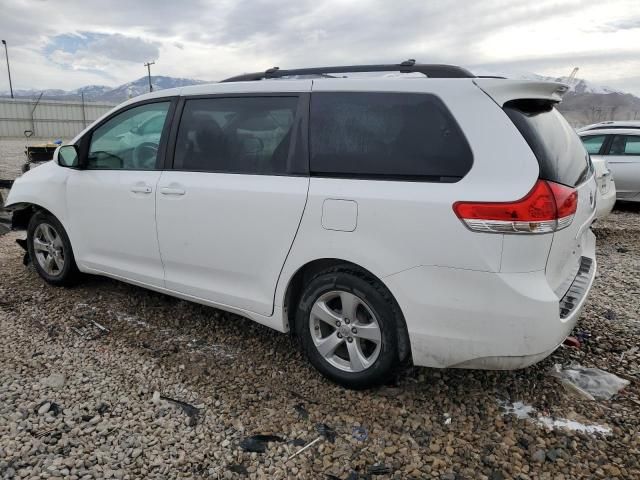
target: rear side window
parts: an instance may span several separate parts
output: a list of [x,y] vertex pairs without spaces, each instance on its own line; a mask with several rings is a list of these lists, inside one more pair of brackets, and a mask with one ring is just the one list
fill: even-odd
[[633,155],[637,156],[640,155],[640,136],[624,135],[616,135],[613,139],[609,151],[609,155]]
[[174,169],[211,172],[277,175],[287,173],[292,130],[298,102],[298,97],[224,97],[186,100],[177,135],[174,159]]
[[606,135],[598,135],[596,136],[585,136],[581,137],[584,146],[588,153],[592,155],[598,155],[606,138]]
[[455,182],[467,174],[473,163],[472,152],[461,130],[440,99],[430,94],[327,92],[312,93],[310,128],[310,168],[312,175],[360,178],[397,179]]
[[540,178],[573,187],[578,185],[588,178],[591,171],[591,164],[589,156],[577,134],[560,113],[548,101],[528,100],[515,100],[505,104],[503,108],[527,142],[538,160],[540,172]]

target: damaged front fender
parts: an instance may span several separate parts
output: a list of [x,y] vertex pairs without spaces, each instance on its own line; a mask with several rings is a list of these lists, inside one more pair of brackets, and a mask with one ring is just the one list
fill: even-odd
[[34,212],[33,206],[28,204],[15,204],[11,206],[12,215],[11,216],[11,230],[26,230],[28,226],[30,219]]

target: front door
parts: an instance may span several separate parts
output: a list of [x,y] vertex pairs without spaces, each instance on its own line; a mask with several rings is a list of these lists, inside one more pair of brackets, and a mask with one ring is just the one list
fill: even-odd
[[307,161],[303,126],[299,124],[305,113],[307,97],[296,94],[284,94],[277,96],[229,96],[186,99],[176,139],[173,169],[163,172],[158,185],[158,232],[167,288],[223,306],[229,306],[264,315],[272,315],[274,294],[277,280],[298,228],[306,202],[309,180],[304,171]]
[[69,220],[74,236],[74,253],[79,264],[85,268],[153,286],[164,286],[164,275],[158,246],[155,217],[155,198],[156,188],[161,172],[159,168],[168,130],[166,126],[172,101],[166,100],[134,106],[114,115],[88,134],[81,148],[81,156],[86,155],[83,169],[71,171],[67,186]]

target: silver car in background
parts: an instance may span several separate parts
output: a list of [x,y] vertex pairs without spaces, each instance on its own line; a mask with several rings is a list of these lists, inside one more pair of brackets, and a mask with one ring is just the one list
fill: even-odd
[[[599,168],[606,178],[606,170],[610,170],[612,179],[615,183],[615,199],[620,200],[640,202],[640,121],[608,121],[584,127],[577,131],[591,157],[597,172]],[[608,188],[601,186],[599,181],[599,188]]]

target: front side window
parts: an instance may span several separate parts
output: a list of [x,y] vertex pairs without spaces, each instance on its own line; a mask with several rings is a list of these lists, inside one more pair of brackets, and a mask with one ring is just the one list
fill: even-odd
[[581,137],[584,146],[588,153],[592,155],[596,155],[600,152],[602,145],[606,139],[606,135],[597,135],[595,136],[587,136]]
[[87,168],[94,169],[151,170],[156,169],[156,163],[159,145],[169,108],[171,102],[161,102],[142,105],[129,109],[115,116],[99,127],[93,132],[89,149],[87,163]]
[[613,139],[609,151],[609,155],[640,155],[640,136],[626,135],[616,135]]
[[457,181],[469,172],[473,162],[472,152],[463,134],[452,116],[440,99],[430,94],[366,92],[361,93],[335,92],[318,92],[312,94],[310,127],[311,173],[320,176],[346,176],[356,178],[402,179],[447,182]]
[[174,168],[179,170],[272,175],[286,174],[289,170],[289,148],[298,101],[297,97],[223,97],[186,100],[177,135],[174,162]]

